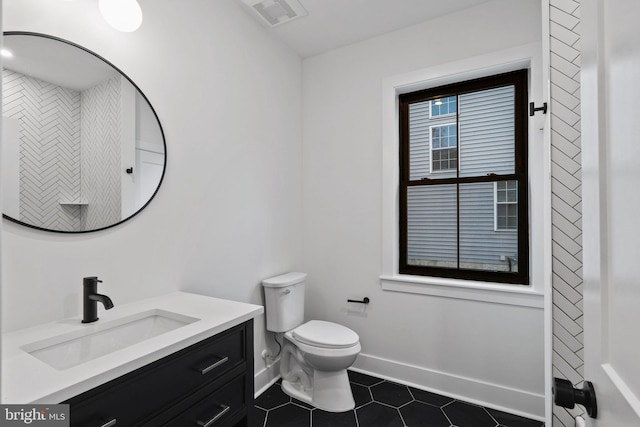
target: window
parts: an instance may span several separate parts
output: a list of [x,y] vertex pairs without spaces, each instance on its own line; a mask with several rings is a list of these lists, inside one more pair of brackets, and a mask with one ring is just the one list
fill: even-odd
[[400,95],[400,140],[399,273],[528,285],[528,270],[527,141],[527,69]]
[[495,202],[495,231],[506,230],[517,230],[517,181],[501,181],[495,183],[495,194],[494,198]]
[[429,113],[431,118],[439,116],[446,116],[451,115],[456,113],[457,105],[457,98],[454,96],[448,96],[450,97],[438,98],[434,99],[430,101],[430,108]]
[[455,171],[457,167],[457,124],[452,124],[433,126],[430,127],[431,160],[431,172],[454,170]]

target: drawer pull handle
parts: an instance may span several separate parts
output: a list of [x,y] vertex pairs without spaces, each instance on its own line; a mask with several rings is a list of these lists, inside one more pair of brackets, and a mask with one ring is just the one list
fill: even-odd
[[202,427],[209,427],[219,419],[226,413],[231,409],[231,407],[226,405],[220,405],[221,410],[215,415],[210,419],[207,421],[202,421],[198,420],[196,424]]
[[101,427],[111,427],[116,425],[116,418],[112,418],[105,423],[100,426]]
[[225,357],[221,358],[212,364],[205,367],[198,367],[197,369],[203,375],[220,366],[225,363],[229,360],[229,358],[225,356]]

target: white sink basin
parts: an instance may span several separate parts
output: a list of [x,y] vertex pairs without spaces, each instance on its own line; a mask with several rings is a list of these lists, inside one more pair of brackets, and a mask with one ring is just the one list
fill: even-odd
[[88,325],[82,330],[56,336],[22,346],[21,349],[58,370],[64,370],[154,337],[198,321],[199,319],[159,309],[154,309],[103,323],[98,322]]

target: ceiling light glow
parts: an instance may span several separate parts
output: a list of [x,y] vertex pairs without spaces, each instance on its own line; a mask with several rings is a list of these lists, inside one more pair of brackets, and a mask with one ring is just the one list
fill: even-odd
[[138,29],[142,22],[142,12],[140,6],[136,0],[99,0],[99,8],[103,17],[108,24],[117,30],[124,32],[132,32]]

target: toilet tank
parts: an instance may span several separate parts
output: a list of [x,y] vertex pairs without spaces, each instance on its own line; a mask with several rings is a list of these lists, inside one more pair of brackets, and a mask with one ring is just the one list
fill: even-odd
[[266,329],[273,332],[285,332],[291,330],[304,322],[304,296],[306,273],[292,272],[264,280],[262,283],[265,295]]

